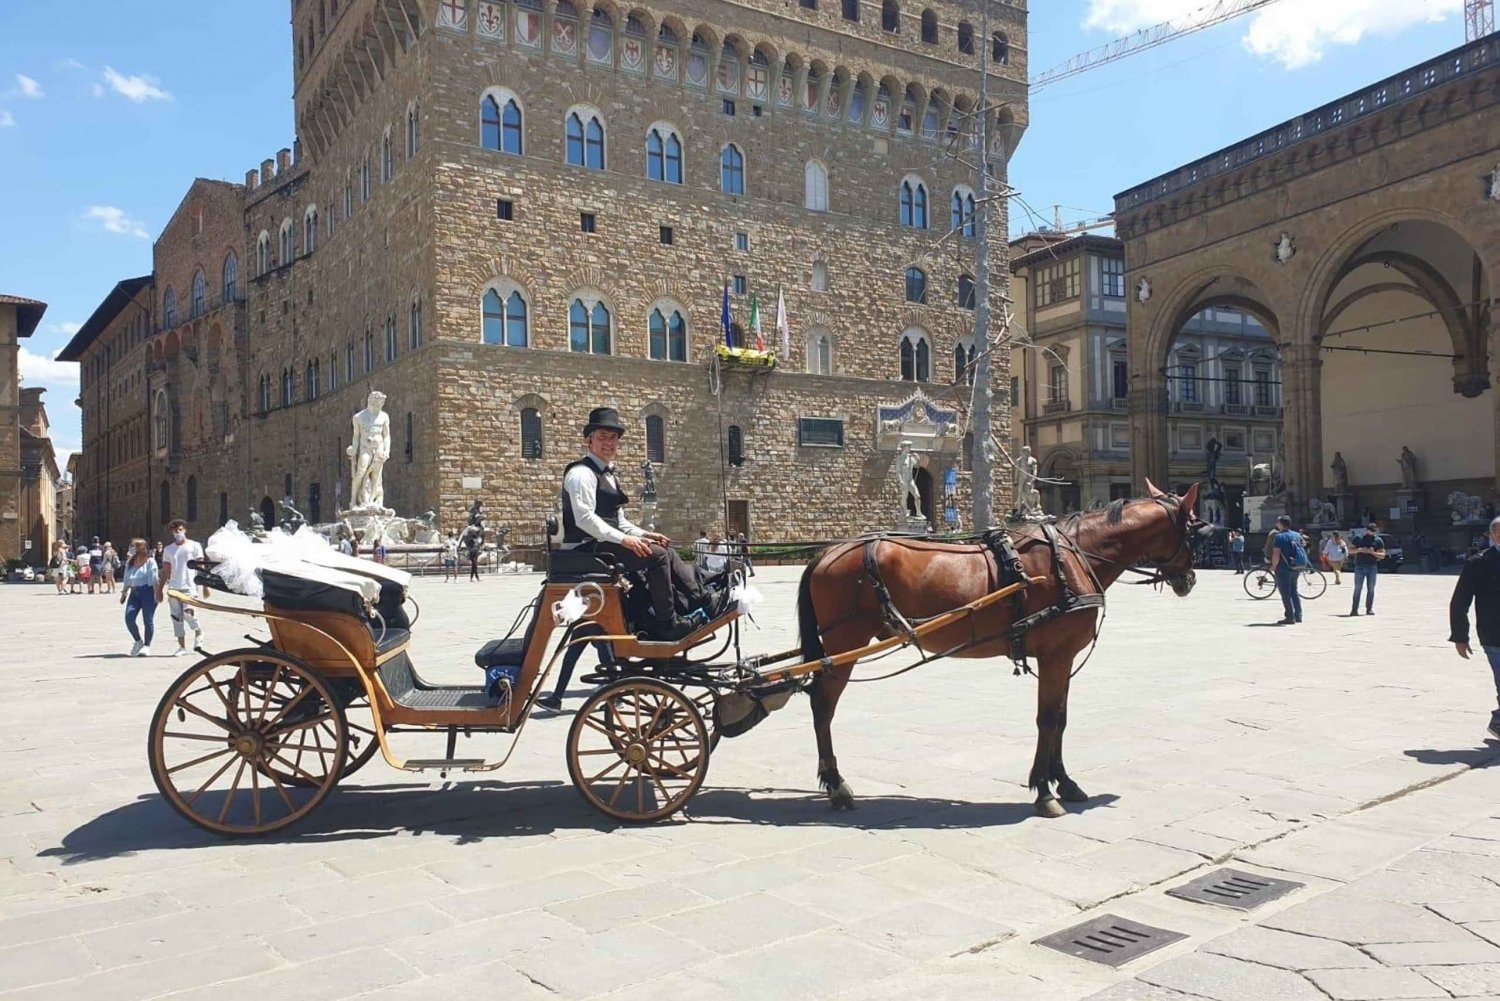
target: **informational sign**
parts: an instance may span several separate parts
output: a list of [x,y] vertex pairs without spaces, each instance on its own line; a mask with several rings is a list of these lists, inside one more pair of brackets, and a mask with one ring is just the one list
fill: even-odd
[[945,506],[944,511],[944,518],[946,523],[950,525],[958,524],[958,513],[955,505],[950,504]]
[[28,538],[29,539],[24,540],[23,547],[24,550],[28,550],[32,548],[32,540]]
[[478,490],[482,488],[482,476],[464,476],[462,479],[462,489],[467,490]]

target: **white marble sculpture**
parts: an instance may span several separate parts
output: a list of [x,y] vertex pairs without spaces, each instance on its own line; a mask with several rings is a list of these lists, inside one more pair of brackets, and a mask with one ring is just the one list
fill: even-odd
[[1447,499],[1452,523],[1456,525],[1467,524],[1481,524],[1485,522],[1482,500],[1477,496],[1467,494],[1461,491],[1454,491],[1449,494]]
[[351,479],[350,500],[353,510],[384,511],[383,480],[383,466],[389,458],[391,449],[390,417],[382,409],[387,396],[379,391],[373,391],[367,396],[367,407],[352,417],[353,432],[351,445],[345,450],[351,461]]
[[1274,245],[1274,258],[1278,264],[1286,264],[1294,257],[1297,251],[1295,239],[1290,235],[1283,231]]
[[1402,489],[1409,490],[1415,490],[1418,484],[1417,475],[1417,458],[1408,445],[1403,447],[1398,460],[1401,471],[1402,481]]
[[1338,518],[1335,506],[1329,501],[1315,498],[1309,502],[1310,514],[1309,524],[1320,525],[1338,525]]
[[1015,487],[1016,509],[1018,516],[1023,519],[1039,519],[1043,517],[1040,495],[1035,485],[1038,477],[1038,462],[1032,454],[1030,446],[1023,446],[1016,462]]
[[917,455],[911,450],[913,443],[909,440],[900,441],[895,463],[897,473],[902,489],[902,515],[920,515],[922,511],[922,503],[919,489],[916,482],[916,472],[919,462]]

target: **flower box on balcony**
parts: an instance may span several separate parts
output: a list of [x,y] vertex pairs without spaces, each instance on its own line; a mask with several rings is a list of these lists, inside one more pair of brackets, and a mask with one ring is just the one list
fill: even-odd
[[775,367],[777,360],[775,354],[769,351],[760,351],[749,348],[731,347],[721,344],[716,347],[716,352],[719,359],[726,364],[770,369]]

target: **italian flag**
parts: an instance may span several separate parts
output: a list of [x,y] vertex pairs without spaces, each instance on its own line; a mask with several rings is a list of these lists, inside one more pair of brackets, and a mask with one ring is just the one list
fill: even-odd
[[754,335],[755,351],[765,351],[765,344],[761,329],[760,310],[758,300],[758,293],[753,293],[751,304],[749,321]]

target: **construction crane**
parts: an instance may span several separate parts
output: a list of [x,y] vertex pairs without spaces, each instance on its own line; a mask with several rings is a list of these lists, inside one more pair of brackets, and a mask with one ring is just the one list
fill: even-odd
[[[1267,6],[1280,0],[1219,0],[1182,17],[1157,24],[1079,54],[1031,79],[1030,88],[1034,91],[1133,54],[1150,49],[1182,36],[1204,30]],[[1489,6],[1490,0],[1470,0],[1471,6]]]
[[1467,42],[1472,42],[1496,32],[1493,0],[1465,0],[1465,34]]
[[1053,222],[1051,228],[1045,231],[1050,234],[1069,236],[1088,232],[1098,229],[1114,227],[1115,223],[1113,215],[1109,214],[1072,223],[1065,223],[1061,213],[1064,206],[1054,204]]

